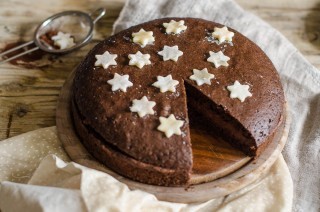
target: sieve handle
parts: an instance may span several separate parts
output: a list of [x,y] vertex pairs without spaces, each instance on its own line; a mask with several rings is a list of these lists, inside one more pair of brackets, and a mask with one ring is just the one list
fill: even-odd
[[100,8],[98,9],[93,12],[89,14],[92,18],[94,18],[93,22],[94,24],[103,17],[106,13],[106,9],[104,8]]
[[[28,50],[14,56],[8,58],[4,60],[0,60],[0,64],[2,64],[10,61],[26,54],[30,53],[39,49],[39,47],[35,47],[33,48]],[[13,48],[1,53],[0,55],[0,59],[1,58],[6,55],[10,53],[25,47],[34,43],[34,41],[30,41],[28,42]]]

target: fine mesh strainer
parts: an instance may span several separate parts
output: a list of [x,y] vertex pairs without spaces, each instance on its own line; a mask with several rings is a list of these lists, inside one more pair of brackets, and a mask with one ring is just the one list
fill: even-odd
[[[30,41],[1,53],[0,56],[2,58],[8,54],[18,50],[26,47],[32,44],[36,44],[36,47],[27,50],[23,52],[0,61],[0,64],[10,61],[24,55],[40,49],[48,53],[61,54],[67,53],[75,50],[87,44],[92,38],[94,25],[99,19],[105,15],[106,11],[104,8],[100,8],[90,14],[79,11],[65,11],[54,15],[48,18],[39,25],[36,30],[34,34],[33,40]],[[48,43],[43,37],[48,33],[53,32],[59,32],[69,33],[74,40],[74,45],[67,48],[62,49],[56,48]]]

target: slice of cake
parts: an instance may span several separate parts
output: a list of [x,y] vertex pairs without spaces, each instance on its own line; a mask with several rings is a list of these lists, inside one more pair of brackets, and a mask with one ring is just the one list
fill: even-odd
[[259,155],[273,139],[277,139],[276,134],[281,131],[284,121],[284,95],[278,74],[272,63],[260,48],[240,33],[223,25],[201,19],[185,18],[166,18],[152,21],[132,27],[108,38],[94,47],[77,68],[73,86],[72,107],[75,128],[84,145],[95,158],[113,170],[129,178],[145,183],[170,186],[187,184],[192,171],[192,151],[190,137],[188,111],[192,110],[204,118],[213,131],[222,136],[232,145],[250,156]]

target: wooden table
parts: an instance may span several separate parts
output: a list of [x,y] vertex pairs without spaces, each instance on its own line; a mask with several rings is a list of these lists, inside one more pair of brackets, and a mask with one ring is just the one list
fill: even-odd
[[[84,1],[72,0],[52,0],[48,1],[30,0],[26,1],[22,0],[2,0],[0,3],[0,49],[3,49],[6,44],[18,41],[18,40],[27,41],[31,39],[35,28],[40,21],[53,14],[65,10],[73,10],[92,11],[99,7],[103,7],[108,8],[108,13],[97,25],[93,40],[91,43],[80,50],[61,57],[51,57],[43,60],[39,67],[35,68],[27,68],[6,64],[0,65],[0,140],[8,138],[22,133],[41,128],[55,125],[55,114],[56,102],[62,85],[69,74],[73,69],[93,46],[102,39],[108,37],[111,33],[113,23],[119,14],[124,3],[124,0],[107,0],[103,1],[93,0]],[[256,0],[252,1],[240,0],[236,1],[245,9],[259,16],[281,32],[292,42],[313,65],[320,68],[320,2],[315,0],[276,0],[262,1]]]

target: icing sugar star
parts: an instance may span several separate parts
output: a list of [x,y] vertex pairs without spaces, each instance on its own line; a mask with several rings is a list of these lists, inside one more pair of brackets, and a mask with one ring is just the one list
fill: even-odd
[[127,88],[132,86],[133,84],[133,83],[129,81],[129,75],[123,75],[123,76],[116,73],[115,72],[114,78],[110,80],[106,81],[108,82],[108,84],[112,85],[112,91],[120,90],[124,92],[126,92]]
[[117,58],[117,54],[111,54],[107,51],[105,52],[101,55],[95,55],[96,59],[97,59],[95,63],[95,66],[103,66],[104,69],[106,69],[111,65],[117,65],[117,62],[114,60]]
[[175,34],[179,34],[183,31],[187,29],[187,26],[184,25],[184,20],[181,20],[177,22],[173,20],[172,20],[168,23],[163,23],[163,25],[166,29],[166,33],[171,34],[171,33]]
[[157,104],[153,101],[149,101],[146,96],[143,96],[140,100],[136,99],[132,100],[133,104],[130,108],[130,111],[133,112],[137,112],[139,116],[139,117],[143,117],[148,114],[154,115],[154,110],[152,108]]
[[179,84],[179,81],[175,80],[173,80],[171,74],[165,77],[159,76],[157,76],[157,81],[151,85],[155,86],[154,87],[160,88],[160,91],[163,93],[168,91],[175,92],[176,92],[175,86]]
[[168,118],[163,117],[159,117],[160,123],[160,124],[157,129],[162,132],[164,132],[167,138],[171,137],[173,134],[180,135],[181,135],[181,132],[180,127],[182,127],[184,122],[185,121],[179,120],[178,121],[172,113]]
[[208,72],[207,68],[205,68],[201,70],[195,69],[193,69],[193,76],[192,74],[189,78],[192,80],[196,81],[197,85],[200,86],[204,84],[206,84],[211,85],[211,81],[210,80],[214,78],[214,75],[209,73]]
[[177,62],[178,58],[179,57],[183,55],[183,52],[179,50],[177,45],[171,47],[166,45],[165,45],[162,51],[158,52],[159,55],[163,56],[163,60],[165,61],[169,60],[173,60],[173,61]]
[[233,85],[227,86],[227,88],[230,92],[230,98],[237,98],[242,102],[244,102],[245,98],[253,96],[252,95],[249,91],[249,85],[243,85],[239,83],[240,82],[236,80]]
[[150,54],[143,54],[139,51],[135,54],[129,54],[128,56],[129,60],[130,58],[129,65],[134,65],[141,69],[144,65],[148,65],[151,64],[150,58]]
[[224,55],[222,51],[220,51],[216,53],[215,52],[209,51],[210,56],[207,60],[208,62],[212,62],[216,68],[220,67],[221,66],[226,66],[226,67],[230,65],[226,62],[230,60],[230,58],[229,57]]
[[60,47],[60,49],[64,49],[69,48],[75,45],[74,40],[74,38],[68,33],[64,33],[59,31],[57,35],[51,37],[51,38],[54,42],[54,46],[55,45]]
[[225,41],[230,41],[231,43],[232,39],[233,35],[234,37],[234,33],[228,30],[229,29],[225,26],[221,28],[215,27],[214,28],[214,32],[212,34],[213,37],[219,40],[220,44],[221,43]]
[[132,33],[133,41],[133,42],[138,44],[142,46],[140,47],[145,47],[146,45],[151,44],[155,41],[155,38],[153,36],[153,32],[151,31],[145,31],[144,29],[140,29],[140,31],[136,33]]

